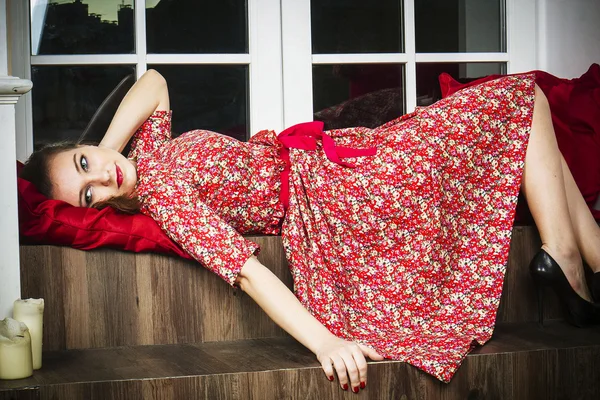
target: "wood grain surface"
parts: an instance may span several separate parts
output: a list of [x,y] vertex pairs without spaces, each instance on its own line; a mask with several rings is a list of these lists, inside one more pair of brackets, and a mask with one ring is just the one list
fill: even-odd
[[[272,322],[252,300],[240,290],[231,288],[215,275],[194,262],[155,254],[137,254],[111,250],[80,251],[65,247],[41,246],[21,246],[21,281],[23,297],[44,297],[46,304],[44,323],[44,349],[49,350],[105,347],[133,345],[191,343],[284,336],[284,332]],[[537,297],[528,269],[528,263],[540,246],[539,238],[533,226],[516,226],[513,231],[512,243],[502,298],[497,318],[498,322],[520,322],[537,321]],[[292,282],[279,236],[257,236],[249,238],[261,245],[260,259],[291,288]],[[561,318],[561,313],[553,293],[549,291],[546,297],[546,316],[550,319]]]
[[[290,338],[276,338],[180,345],[130,346],[115,348],[60,351],[45,353],[44,367],[31,378],[17,381],[0,381],[0,399],[131,399],[300,399],[510,399],[595,399],[600,390],[600,328],[580,329],[555,321],[542,330],[536,323],[500,324],[488,345],[476,349],[467,357],[450,384],[445,384],[407,364],[394,361],[370,362],[367,388],[357,395],[341,390],[337,382],[328,382],[313,354]],[[31,388],[36,388],[38,398],[32,395]]]
[[[44,297],[46,306],[44,316],[44,349],[49,350],[154,344],[185,343],[280,336],[285,335],[242,290],[232,288],[215,275],[194,262],[182,259],[154,254],[137,254],[111,250],[97,250],[86,252],[65,247],[43,246],[21,246],[21,290],[23,298]],[[268,266],[291,288],[292,284],[279,237],[258,236],[249,238],[262,245],[259,259]]]

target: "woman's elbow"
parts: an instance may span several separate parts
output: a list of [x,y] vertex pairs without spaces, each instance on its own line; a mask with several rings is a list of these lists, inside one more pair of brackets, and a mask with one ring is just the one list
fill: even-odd
[[154,69],[148,69],[143,75],[144,78],[151,80],[155,83],[158,84],[166,84],[166,80],[159,72]]
[[235,283],[242,291],[247,292],[251,288],[253,280],[253,276],[260,272],[260,268],[263,266],[256,257],[252,256],[245,262],[237,276]]
[[160,110],[167,111],[170,109],[170,102],[167,83],[165,78],[158,72],[156,70],[150,69],[145,73],[143,77],[148,85],[147,86],[151,92],[150,93],[157,99],[156,110]]

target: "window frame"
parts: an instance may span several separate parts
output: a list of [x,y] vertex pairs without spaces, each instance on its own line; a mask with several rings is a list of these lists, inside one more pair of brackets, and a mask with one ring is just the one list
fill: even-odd
[[[14,50],[13,69],[20,77],[31,79],[31,70],[32,66],[121,65],[134,66],[138,78],[146,72],[149,65],[158,64],[181,65],[247,65],[249,73],[248,95],[249,99],[250,132],[254,133],[262,129],[283,129],[282,79],[280,25],[280,0],[248,0],[248,53],[232,54],[148,54],[146,44],[146,27],[145,0],[134,0],[135,36],[135,54],[41,55],[32,56],[30,42],[30,18],[29,1],[15,0],[8,0],[11,19],[18,22],[11,27],[12,46]],[[32,93],[25,96],[17,107],[17,158],[22,160],[27,158],[33,149]]]
[[394,63],[403,64],[405,68],[405,96],[407,113],[413,111],[417,104],[417,92],[416,65],[420,63],[499,62],[507,64],[507,73],[525,72],[536,69],[536,0],[505,0],[506,34],[506,52],[428,53],[416,53],[415,34],[415,0],[404,0],[404,53],[350,54],[312,54],[310,17],[311,13],[310,1],[282,0],[282,31],[284,82],[284,125],[288,126],[312,119],[313,111],[313,95],[312,66],[320,64],[355,63]]
[[[39,65],[93,65],[124,64],[135,65],[138,78],[146,71],[148,64],[240,64],[249,66],[249,99],[250,133],[253,134],[263,129],[281,130],[296,123],[313,120],[312,64],[357,63],[397,63],[405,65],[406,111],[411,112],[417,105],[416,64],[424,62],[506,62],[508,73],[522,72],[537,69],[536,34],[536,0],[506,0],[506,52],[488,53],[415,53],[415,39],[414,0],[404,0],[405,52],[384,54],[312,54],[311,35],[310,0],[248,0],[249,53],[243,54],[147,54],[145,38],[145,0],[134,0],[136,53],[121,55],[86,55],[30,56],[29,1],[7,0],[9,20],[14,22],[9,27],[12,74],[27,79],[31,79],[31,67]],[[16,106],[17,138],[17,159],[25,160],[33,150],[32,95],[30,91]]]

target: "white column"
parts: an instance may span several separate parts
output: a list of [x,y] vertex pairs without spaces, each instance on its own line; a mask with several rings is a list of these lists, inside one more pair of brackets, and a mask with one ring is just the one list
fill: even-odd
[[0,76],[0,186],[3,190],[0,190],[0,319],[10,316],[14,300],[20,297],[20,275],[18,226],[17,183],[16,174],[16,138],[15,115],[15,105],[21,95],[28,92],[32,86],[31,81],[9,76]]
[[507,48],[510,60],[509,59],[507,71],[510,74],[530,71],[538,68],[537,61],[537,9],[539,0],[506,0],[507,24]]
[[312,69],[312,41],[311,18],[310,0],[281,0],[281,7],[283,70],[283,110],[284,128],[296,124],[313,120],[313,92]]
[[278,132],[284,129],[283,116],[283,80],[281,26],[281,7],[280,0],[249,0],[248,5],[249,31],[250,77],[250,131],[252,135],[263,129],[269,129]]

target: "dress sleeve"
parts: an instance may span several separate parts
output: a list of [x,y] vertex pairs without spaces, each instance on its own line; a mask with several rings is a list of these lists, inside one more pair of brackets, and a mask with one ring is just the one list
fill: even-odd
[[257,252],[259,246],[243,237],[232,227],[225,222],[212,210],[199,200],[197,193],[189,183],[175,178],[168,178],[167,185],[160,185],[144,199],[142,211],[152,217],[168,235],[172,239],[204,266],[218,275],[231,285],[235,284],[236,279],[242,267],[249,257]]
[[137,158],[141,155],[151,153],[163,144],[171,139],[171,123],[172,111],[155,111],[138,129],[132,138],[131,149],[128,155],[128,158]]

